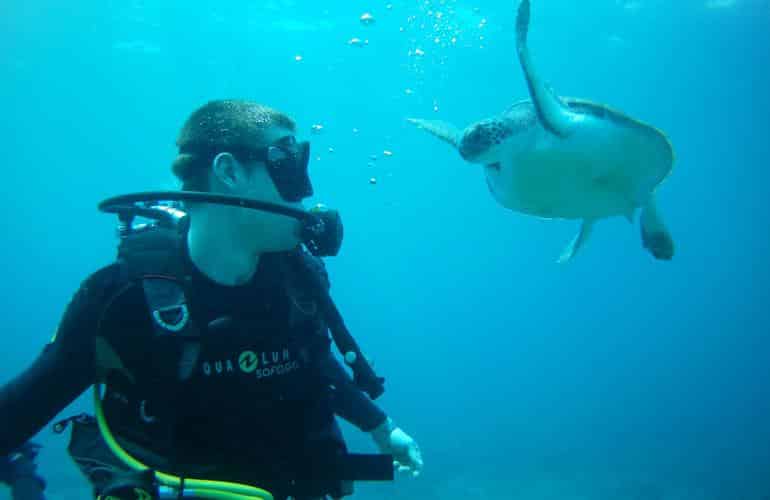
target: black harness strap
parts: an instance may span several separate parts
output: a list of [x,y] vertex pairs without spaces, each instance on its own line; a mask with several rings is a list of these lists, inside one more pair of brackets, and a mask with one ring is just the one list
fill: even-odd
[[147,275],[142,278],[142,285],[145,297],[150,310],[156,335],[160,337],[173,335],[180,340],[181,349],[177,375],[180,381],[187,380],[192,374],[200,353],[200,334],[195,324],[191,319],[185,292],[183,287],[176,278],[158,275]]
[[366,359],[357,343],[347,328],[341,315],[330,295],[328,277],[322,264],[315,258],[300,250],[296,253],[294,265],[303,276],[307,286],[313,291],[319,303],[335,344],[352,370],[354,381],[359,388],[368,394],[372,400],[376,399],[384,393],[384,378],[377,376],[373,369]]
[[181,381],[187,380],[192,374],[200,353],[200,332],[191,317],[187,289],[189,279],[180,258],[182,238],[190,222],[186,216],[173,224],[150,226],[142,230],[130,232],[121,238],[118,253],[118,257],[129,280],[140,282],[150,311],[153,326],[157,339],[168,339],[172,337],[179,340],[180,351],[177,370],[177,378]]

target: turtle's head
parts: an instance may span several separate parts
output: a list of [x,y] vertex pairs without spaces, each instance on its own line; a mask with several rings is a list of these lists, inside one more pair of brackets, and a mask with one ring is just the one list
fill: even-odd
[[496,119],[487,119],[475,123],[467,127],[464,131],[458,144],[458,149],[462,157],[467,161],[473,163],[480,163],[487,164],[494,163],[499,161],[501,146],[508,136],[510,132],[503,121]]

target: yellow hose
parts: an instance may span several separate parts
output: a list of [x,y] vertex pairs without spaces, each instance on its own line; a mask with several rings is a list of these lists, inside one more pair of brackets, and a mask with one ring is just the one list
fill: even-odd
[[[244,484],[209,480],[184,478],[184,489],[194,490],[195,497],[214,500],[273,500],[273,496],[265,490]],[[107,425],[102,406],[99,384],[94,384],[94,402],[97,424],[103,438],[114,455],[120,459],[125,465],[134,470],[142,472],[150,468],[137,460],[120,447]],[[161,485],[177,490],[181,487],[182,481],[180,477],[175,476],[161,472],[155,471],[155,477]]]

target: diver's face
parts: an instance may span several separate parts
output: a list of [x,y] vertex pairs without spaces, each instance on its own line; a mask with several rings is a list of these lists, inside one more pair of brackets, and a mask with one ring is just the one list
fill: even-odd
[[[295,218],[246,208],[238,208],[233,220],[243,236],[245,243],[257,245],[264,251],[280,251],[289,250],[299,245],[301,224]],[[228,194],[245,198],[277,204],[303,210],[302,201],[287,201],[283,199],[271,177],[264,162],[256,160],[246,160],[242,163],[233,157],[233,172],[227,187]],[[280,127],[273,127],[266,132],[264,143],[255,147],[294,142],[294,135],[291,130]]]

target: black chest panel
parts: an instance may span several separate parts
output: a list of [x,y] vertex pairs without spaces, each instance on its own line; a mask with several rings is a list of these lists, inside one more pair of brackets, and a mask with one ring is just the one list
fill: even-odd
[[104,405],[108,423],[117,433],[157,451],[170,452],[193,461],[198,454],[209,460],[220,454],[223,460],[232,453],[262,455],[268,450],[277,453],[290,450],[303,439],[303,434],[327,425],[333,417],[328,400],[328,384],[320,369],[319,360],[328,354],[330,341],[314,300],[292,291],[274,261],[265,260],[253,281],[244,286],[226,287],[218,285],[196,272],[192,273],[186,289],[191,321],[197,326],[199,349],[190,377],[179,380],[178,367],[183,341],[172,332],[158,335],[140,283],[136,283],[117,296],[104,316],[101,329],[120,366],[114,362],[107,377],[108,387]]
[[[312,398],[318,387],[321,376],[317,359],[329,347],[321,322],[315,314],[304,314],[280,288],[255,292],[256,300],[248,304],[239,302],[234,298],[220,308],[206,307],[206,314],[201,314],[201,351],[197,365],[188,385],[221,400],[228,399],[233,392],[251,399],[254,408],[262,406],[273,406],[282,401],[298,401]],[[193,312],[202,310],[199,304],[194,303]]]

